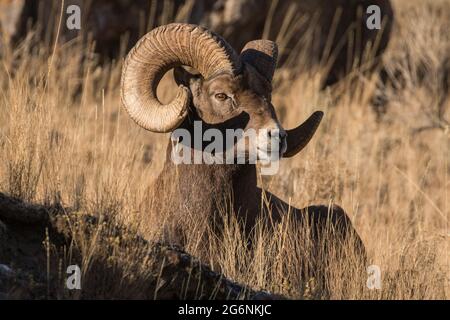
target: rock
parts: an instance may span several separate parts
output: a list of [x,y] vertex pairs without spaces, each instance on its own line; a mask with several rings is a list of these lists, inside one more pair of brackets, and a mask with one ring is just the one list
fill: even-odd
[[13,270],[11,268],[6,265],[2,264],[0,264],[0,276],[7,278],[9,278],[13,276],[14,274]]
[[[72,297],[62,285],[60,264],[70,248],[71,256],[71,264],[77,263],[81,265],[87,259],[85,252],[73,243],[89,243],[95,240],[96,254],[89,253],[89,272],[84,274],[82,290],[78,293],[73,293],[75,298],[92,299],[226,299],[280,299],[284,297],[261,291],[256,291],[228,279],[223,275],[213,271],[207,266],[178,247],[159,243],[150,243],[131,230],[108,219],[72,212],[69,207],[64,209],[56,207],[44,208],[43,206],[27,204],[16,199],[12,199],[0,193],[0,223],[3,234],[7,239],[0,248],[0,276],[0,299],[12,298],[17,299],[68,298]],[[50,280],[47,276],[47,267],[50,260]],[[52,249],[46,250],[45,243]],[[14,266],[14,271],[8,266]],[[4,291],[11,293],[7,296]],[[56,265],[53,261],[60,261]]]
[[[0,289],[3,290],[6,288],[7,288],[8,284],[10,281],[14,274],[12,270],[8,266],[1,264],[0,265]],[[0,291],[0,300],[6,300],[8,297],[6,293]]]
[[[5,223],[17,223],[29,225],[33,225],[48,222],[48,213],[45,207],[41,206],[27,204],[17,199],[12,198],[0,193],[0,214],[1,220]],[[3,228],[7,227],[3,223]],[[1,229],[1,224],[0,225],[0,231]]]
[[[156,269],[161,271],[158,288],[159,298],[164,300],[169,299],[182,299],[186,296],[196,299],[218,299],[220,300],[229,299],[274,300],[275,299],[285,299],[281,296],[262,291],[256,291],[229,280],[219,273],[211,271],[209,267],[200,263],[199,261],[176,246],[165,246],[157,243],[152,249],[151,256],[158,257]],[[179,287],[186,287],[186,282],[189,278],[189,284],[184,292],[180,292]],[[199,286],[204,288],[199,291]]]

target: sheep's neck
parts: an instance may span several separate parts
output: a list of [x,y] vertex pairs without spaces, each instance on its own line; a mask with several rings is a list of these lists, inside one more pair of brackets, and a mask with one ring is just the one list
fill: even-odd
[[[165,187],[175,188],[176,200],[182,208],[201,212],[206,215],[225,209],[229,210],[231,205],[234,212],[243,216],[247,219],[255,214],[259,210],[254,205],[260,203],[257,199],[257,182],[256,169],[255,165],[250,164],[240,165],[231,165],[183,164],[175,165],[170,158],[170,147],[169,145],[168,157],[164,168],[159,179],[164,179],[169,185]],[[218,208],[218,206],[225,206],[225,208]]]

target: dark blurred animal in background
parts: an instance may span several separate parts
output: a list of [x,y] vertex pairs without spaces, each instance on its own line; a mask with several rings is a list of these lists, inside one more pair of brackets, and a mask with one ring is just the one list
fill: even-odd
[[[292,0],[288,1],[252,0],[220,0],[206,8],[209,14],[204,15],[200,23],[223,35],[235,48],[240,49],[250,40],[256,38],[270,39],[279,43],[281,52],[280,61],[281,65],[292,68],[297,65],[298,57],[302,54],[302,62],[307,64],[306,67],[320,63],[328,63],[329,70],[325,85],[333,84],[347,75],[353,66],[359,66],[363,63],[370,63],[364,57],[364,50],[369,47],[372,66],[366,64],[365,68],[370,69],[375,65],[387,46],[393,22],[393,10],[389,0],[377,0],[373,1],[361,0],[350,1],[346,0]],[[381,30],[370,30],[367,26],[367,8],[371,5],[376,5],[380,7],[384,24]],[[305,54],[304,49],[311,50]]]
[[[65,42],[80,35],[89,37],[96,42],[96,51],[104,57],[116,57],[120,53],[121,43],[125,42],[125,50],[130,49],[126,46],[136,42],[143,33],[157,25],[167,23],[176,18],[177,12],[181,10],[184,0],[150,0],[64,0],[64,8],[61,8],[62,1],[42,0],[0,0],[0,28],[3,32],[4,41],[16,42],[23,38],[28,30],[40,33],[42,39],[51,42],[58,30],[59,21],[62,13],[61,28],[59,36],[60,41]],[[80,9],[81,26],[80,30],[69,30],[66,26],[66,20],[71,13],[68,8],[76,4]]]
[[[388,43],[393,22],[393,12],[390,0],[285,0],[281,1],[261,0],[117,0],[65,0],[65,8],[61,9],[61,3],[49,0],[0,0],[0,25],[6,39],[16,41],[25,35],[26,30],[37,23],[41,25],[43,34],[49,39],[49,35],[56,32],[61,11],[67,17],[66,7],[74,4],[79,5],[82,12],[82,26],[80,31],[71,31],[66,28],[64,22],[60,37],[63,41],[73,38],[80,33],[91,36],[96,42],[96,50],[104,57],[114,57],[130,48],[143,34],[157,26],[173,22],[188,22],[204,26],[224,36],[234,48],[241,50],[245,44],[253,39],[267,39],[275,41],[280,44],[280,66],[293,69],[298,66],[298,60],[301,55],[303,71],[320,63],[327,67],[324,85],[331,85],[346,76],[354,66],[364,65],[362,69],[370,71],[375,67]],[[383,25],[381,30],[371,30],[366,26],[367,7],[371,5],[378,5],[381,10]]]

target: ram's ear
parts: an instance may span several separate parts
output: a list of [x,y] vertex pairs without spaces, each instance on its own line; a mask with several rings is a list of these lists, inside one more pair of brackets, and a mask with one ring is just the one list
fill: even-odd
[[305,148],[310,141],[314,135],[316,131],[319,126],[324,114],[319,110],[312,115],[302,124],[296,128],[291,130],[287,130],[287,149],[283,156],[283,157],[288,158],[292,157],[299,153],[303,149]]
[[201,78],[201,75],[199,74],[192,73],[187,70],[183,67],[177,67],[175,68],[174,69],[174,78],[177,85],[182,85],[186,87],[191,88],[193,84],[194,85],[200,82]]
[[246,44],[244,48],[241,53],[241,60],[245,63],[247,63],[253,66],[269,83],[271,83],[277,66],[278,56],[278,47],[276,43],[272,41],[268,40],[255,40]]

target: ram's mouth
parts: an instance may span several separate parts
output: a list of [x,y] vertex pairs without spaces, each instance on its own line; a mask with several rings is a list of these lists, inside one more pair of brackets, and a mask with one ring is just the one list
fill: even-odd
[[[286,139],[274,139],[276,140],[265,144],[259,145],[256,148],[257,153],[258,157],[258,160],[269,161],[275,161],[280,159],[286,151],[287,149],[287,144]],[[272,148],[272,142],[276,142],[275,148]]]
[[287,150],[287,141],[285,137],[284,139],[282,139],[280,151],[280,154],[281,156],[284,155],[284,154]]
[[257,158],[259,161],[268,162],[277,161],[281,158],[282,154],[281,150],[275,150],[273,151],[264,147],[263,149],[257,148]]

